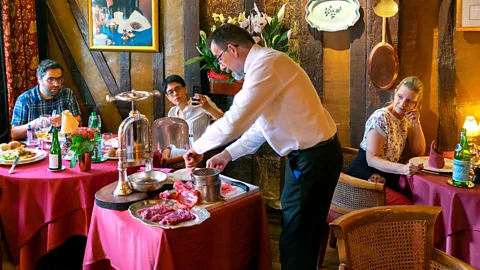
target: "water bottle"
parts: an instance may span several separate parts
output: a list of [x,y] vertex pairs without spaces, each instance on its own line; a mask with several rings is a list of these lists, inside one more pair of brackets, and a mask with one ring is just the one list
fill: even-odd
[[461,132],[460,142],[457,145],[455,150],[454,159],[452,178],[453,186],[464,187],[468,187],[470,180],[470,170],[471,158],[470,149],[467,140],[466,134],[466,130],[464,127]]
[[33,143],[33,132],[31,128],[31,126],[32,125],[28,124],[27,133],[27,140],[26,138],[27,142],[26,141],[28,147],[29,146]]

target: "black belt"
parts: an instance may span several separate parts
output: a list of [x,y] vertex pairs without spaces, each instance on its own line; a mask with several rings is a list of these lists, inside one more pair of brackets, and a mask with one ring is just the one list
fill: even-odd
[[313,146],[308,148],[304,149],[295,150],[289,153],[288,156],[290,157],[292,155],[298,155],[300,152],[305,151],[316,148],[323,146],[331,142],[337,138],[337,134],[335,134],[335,135],[328,139],[320,142]]

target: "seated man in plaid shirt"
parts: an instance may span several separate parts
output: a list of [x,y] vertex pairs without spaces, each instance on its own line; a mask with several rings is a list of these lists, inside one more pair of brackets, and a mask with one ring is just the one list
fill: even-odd
[[52,126],[61,126],[61,112],[68,109],[81,125],[80,109],[72,90],[63,86],[63,67],[54,61],[48,59],[42,61],[37,69],[37,73],[38,85],[19,96],[15,104],[11,124],[11,137],[15,140],[21,140],[25,138],[29,124],[34,131],[36,119],[43,114],[52,114],[53,111],[56,111],[56,116],[51,118]]

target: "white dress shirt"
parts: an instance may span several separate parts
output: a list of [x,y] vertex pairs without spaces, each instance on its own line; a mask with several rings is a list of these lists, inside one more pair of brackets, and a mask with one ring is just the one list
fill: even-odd
[[[189,136],[190,146],[192,146],[195,141],[200,138],[205,131],[207,127],[210,123],[211,118],[211,114],[207,111],[201,107],[193,107],[191,98],[189,99],[186,106],[183,110],[183,119],[187,122],[189,129]],[[179,112],[180,108],[177,106],[175,106],[170,109],[168,113],[168,117],[179,117]],[[184,154],[188,150],[182,149],[172,149],[170,156],[176,156]],[[217,111],[222,112],[216,105],[208,96],[205,96],[207,102]]]
[[225,144],[241,136],[238,140],[226,148],[233,160],[256,151],[265,141],[281,156],[288,155],[291,151],[310,148],[320,142],[328,139],[336,134],[336,125],[330,115],[324,108],[319,97],[306,72],[283,52],[254,45],[248,54],[244,65],[245,78],[242,89],[237,93],[229,110],[224,116],[208,127],[202,137],[195,141],[193,148],[197,153],[201,154]]

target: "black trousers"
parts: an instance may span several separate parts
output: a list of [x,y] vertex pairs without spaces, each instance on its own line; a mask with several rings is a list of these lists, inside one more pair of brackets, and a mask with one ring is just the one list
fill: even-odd
[[343,164],[343,158],[341,146],[337,136],[333,140],[323,145],[314,147],[304,150],[295,151],[289,154],[285,175],[285,184],[281,200],[283,212],[283,229],[280,236],[280,261],[283,269],[310,270],[316,269],[317,260],[320,246],[322,233],[328,213],[331,201]]

